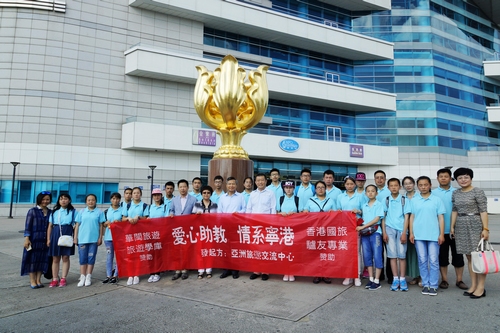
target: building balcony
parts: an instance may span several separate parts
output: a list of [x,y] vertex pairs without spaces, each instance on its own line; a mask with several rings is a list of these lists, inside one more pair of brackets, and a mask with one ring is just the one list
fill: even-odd
[[[394,147],[367,145],[355,145],[342,142],[297,138],[291,138],[299,148],[292,152],[287,152],[280,148],[281,141],[290,137],[249,133],[243,137],[242,145],[251,158],[268,158],[290,160],[322,162],[332,162],[361,165],[389,165],[394,166],[398,164],[398,148]],[[122,149],[129,150],[136,150],[198,154],[213,154],[220,146],[220,138],[216,136],[215,145],[211,146],[204,145],[195,139],[197,132],[202,131],[211,134],[216,132],[214,130],[198,127],[194,124],[175,124],[171,122],[164,124],[154,120],[147,122],[143,120],[129,122],[122,125]],[[151,140],[151,133],[157,133],[155,140]]]
[[487,110],[488,117],[488,121],[494,123],[500,123],[500,105],[496,104],[498,105],[492,105],[486,108]]
[[492,61],[483,61],[484,71],[485,76],[500,81],[500,60],[496,60]]
[[[396,110],[396,95],[385,92],[323,80],[314,79],[306,77],[273,71],[271,67],[267,76],[269,95],[270,99],[284,100],[292,102],[335,108],[354,112],[358,111],[367,112]],[[145,46],[135,46],[125,52],[126,64],[126,74],[128,75],[151,78],[195,85],[198,75],[195,66],[202,65],[213,71],[219,65],[219,61],[203,58],[197,55],[182,53]]]
[[362,11],[383,10],[391,10],[391,0],[318,0],[321,2],[338,7],[350,10],[351,11]]
[[[388,42],[337,28],[330,24],[313,22],[305,19],[277,12],[267,8],[235,0],[210,0],[196,1],[174,0],[130,0],[129,4],[131,6],[180,17],[204,23],[208,27],[256,38],[270,40],[274,42],[353,60],[370,60],[393,59],[393,43]],[[368,2],[378,2],[382,0],[367,1]]]

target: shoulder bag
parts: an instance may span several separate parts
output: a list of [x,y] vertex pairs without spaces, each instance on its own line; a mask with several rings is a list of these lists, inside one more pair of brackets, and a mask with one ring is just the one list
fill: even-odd
[[495,251],[489,242],[482,237],[475,251],[471,252],[472,268],[473,272],[480,274],[493,274],[499,272],[499,251]]

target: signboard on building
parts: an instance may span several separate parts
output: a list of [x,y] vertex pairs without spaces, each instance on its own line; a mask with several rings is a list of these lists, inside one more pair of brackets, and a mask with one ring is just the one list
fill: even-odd
[[216,131],[212,130],[207,130],[193,129],[193,139],[192,141],[193,145],[210,146],[215,147],[216,145]]
[[350,157],[359,158],[364,158],[364,147],[361,145],[350,145]]

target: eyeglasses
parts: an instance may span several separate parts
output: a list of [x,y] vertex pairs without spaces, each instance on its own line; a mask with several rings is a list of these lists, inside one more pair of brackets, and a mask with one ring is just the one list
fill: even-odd
[[326,189],[326,187],[320,186],[316,186],[316,189]]
[[41,194],[44,195],[49,195],[52,193],[49,191],[42,191]]

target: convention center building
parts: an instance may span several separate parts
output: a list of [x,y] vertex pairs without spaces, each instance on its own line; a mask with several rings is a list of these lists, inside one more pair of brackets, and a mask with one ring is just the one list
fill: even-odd
[[282,178],[298,180],[302,168],[312,169],[312,180],[320,180],[325,169],[333,169],[337,182],[361,170],[367,174],[368,184],[373,182],[373,171],[383,169],[389,178],[426,175],[435,179],[438,168],[466,166],[475,170],[474,185],[484,189],[493,207],[500,196],[500,2],[494,0],[140,0],[0,0],[0,216],[7,216],[12,197],[15,216],[22,216],[34,203],[37,192],[49,189],[54,197],[61,193],[70,193],[75,204],[82,204],[87,193],[95,193],[102,208],[108,203],[110,193],[134,186],[144,186],[144,197],[149,199],[151,182],[162,189],[164,182],[199,176],[207,183],[209,161],[221,142],[215,131],[202,123],[193,106],[194,89],[198,74],[195,66],[202,65],[213,72],[225,55],[232,54],[248,72],[262,64],[268,65],[269,106],[263,119],[244,137],[242,145],[254,162],[254,171],[268,173],[273,168],[280,169]]

